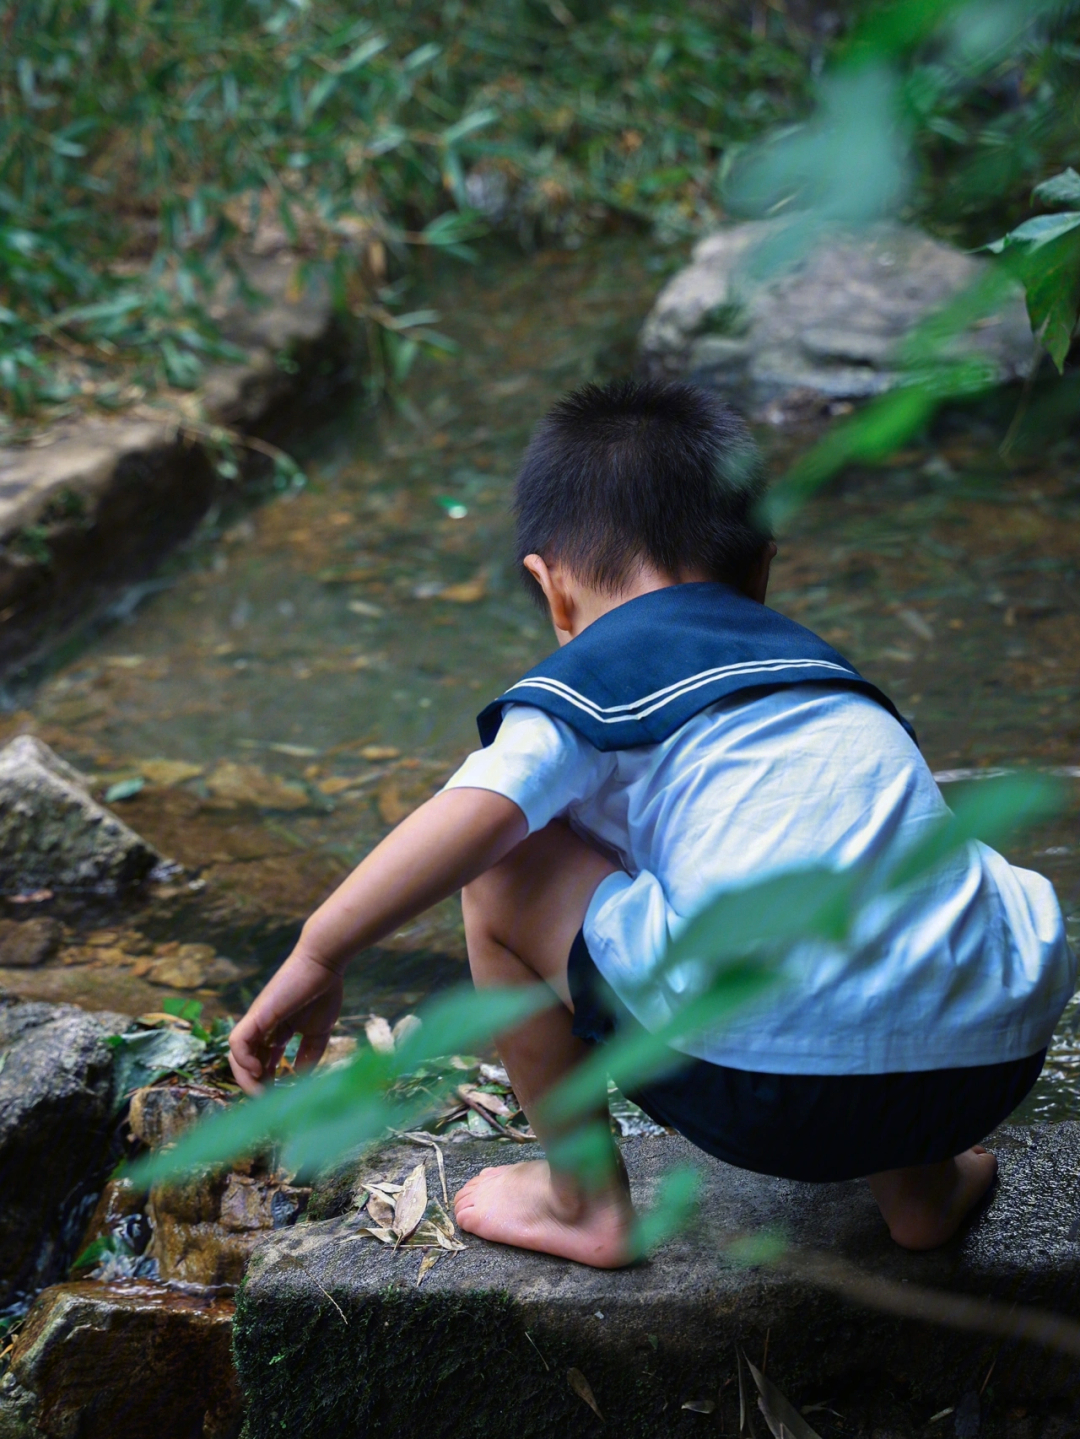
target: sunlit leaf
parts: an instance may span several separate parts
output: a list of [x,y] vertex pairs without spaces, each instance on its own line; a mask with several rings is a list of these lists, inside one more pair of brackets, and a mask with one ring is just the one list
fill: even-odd
[[1080,176],[1075,169],[1069,167],[1058,174],[1036,185],[1032,192],[1033,200],[1046,205],[1080,205]]

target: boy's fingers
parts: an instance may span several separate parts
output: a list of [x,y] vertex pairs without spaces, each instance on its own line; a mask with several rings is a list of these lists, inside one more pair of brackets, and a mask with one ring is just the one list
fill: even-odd
[[243,1092],[249,1096],[254,1097],[264,1092],[264,1087],[258,1080],[257,1076],[240,1062],[231,1051],[228,1057],[230,1068],[237,1083]]
[[304,1034],[297,1054],[296,1063],[297,1068],[307,1067],[317,1064],[326,1050],[330,1035],[329,1029],[317,1032]]

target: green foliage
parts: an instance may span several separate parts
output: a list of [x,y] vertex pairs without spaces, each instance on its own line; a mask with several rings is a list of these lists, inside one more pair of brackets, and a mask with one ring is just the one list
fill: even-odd
[[[1031,218],[985,248],[996,255],[1015,248],[1020,251],[1017,270],[1024,285],[1031,327],[1061,373],[1080,319],[1080,207]],[[1036,186],[1032,198],[1042,203],[1080,206],[1080,175],[1071,167]]]
[[[381,0],[358,11],[341,0],[244,0],[240,3],[121,0],[0,0],[0,404],[20,415],[43,403],[130,403],[154,387],[191,388],[209,360],[236,358],[216,325],[227,293],[248,294],[242,265],[253,244],[285,243],[297,257],[300,281],[320,270],[341,309],[382,323],[401,298],[394,280],[409,249],[440,249],[468,260],[487,222],[475,212],[476,200],[527,238],[554,232],[571,239],[616,211],[633,215],[671,235],[688,234],[718,215],[713,179],[725,147],[791,111],[804,91],[803,43],[795,30],[775,44],[752,41],[737,19],[690,0],[664,7],[633,0],[607,8],[509,0],[493,7],[476,0]],[[419,344],[438,342],[398,320],[384,349],[387,378],[405,372]]]

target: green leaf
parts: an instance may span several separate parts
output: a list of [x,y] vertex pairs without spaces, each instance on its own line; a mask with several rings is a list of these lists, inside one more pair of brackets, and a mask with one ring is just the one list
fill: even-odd
[[1080,314],[1080,231],[1080,214],[1076,214],[1072,231],[1036,249],[1024,257],[1021,271],[1025,287],[1028,312],[1033,331],[1050,355],[1059,372],[1063,371]]
[[338,76],[348,74],[358,69],[384,50],[389,44],[389,40],[385,36],[375,35],[357,46],[341,64],[337,71]]
[[205,1046],[194,1034],[172,1029],[152,1029],[129,1032],[118,1037],[121,1043],[115,1048],[114,1083],[116,1096],[121,1102],[134,1090],[153,1083],[168,1074],[186,1069],[203,1057]]
[[1000,239],[982,247],[994,253],[999,253],[1010,245],[1022,243],[1038,247],[1049,243],[1060,236],[1080,226],[1080,211],[1064,211],[1059,213],[1034,217],[1024,222]]
[[499,118],[499,112],[490,106],[468,114],[442,132],[441,141],[446,147],[452,147],[467,137],[492,124]]
[[138,794],[145,786],[146,781],[143,777],[137,776],[116,782],[107,788],[104,795],[105,802],[110,804],[128,799]]
[[1032,200],[1047,205],[1073,205],[1080,204],[1080,176],[1075,169],[1069,167],[1058,174],[1036,185],[1032,192]]
[[169,996],[161,1001],[161,1012],[190,1021],[197,1020],[201,1014],[204,1006],[200,1001],[173,996]]
[[691,1166],[681,1166],[667,1173],[660,1182],[656,1201],[650,1210],[637,1216],[630,1238],[630,1248],[634,1258],[645,1258],[687,1224],[697,1209],[700,1195],[701,1181],[699,1172]]

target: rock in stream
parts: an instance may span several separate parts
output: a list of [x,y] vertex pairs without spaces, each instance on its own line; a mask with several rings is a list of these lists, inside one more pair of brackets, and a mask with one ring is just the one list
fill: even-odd
[[[891,389],[903,378],[897,350],[910,329],[976,279],[988,263],[908,227],[887,224],[860,235],[829,234],[804,258],[757,279],[753,267],[764,246],[779,240],[786,222],[775,220],[729,225],[696,245],[689,265],[677,273],[660,294],[642,330],[641,347],[646,365],[655,375],[688,376],[719,389],[735,402],[760,408],[794,393],[813,395],[826,402],[864,399]],[[995,313],[958,337],[949,351],[982,360],[1000,384],[1026,375],[1034,357],[1034,342],[1019,289]]]
[[0,750],[0,891],[11,892],[41,888],[77,890],[114,890],[144,879],[162,857],[118,818],[91,797],[88,780],[35,737],[21,735]]

